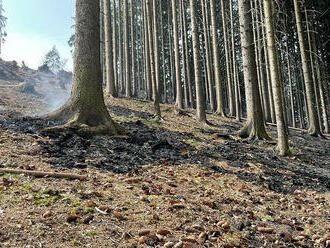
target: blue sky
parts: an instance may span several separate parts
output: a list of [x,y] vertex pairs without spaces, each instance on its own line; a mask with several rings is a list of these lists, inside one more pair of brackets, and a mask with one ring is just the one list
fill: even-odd
[[68,47],[67,42],[73,32],[72,26],[73,22],[72,18],[74,15],[74,0],[3,0],[3,7],[5,11],[4,15],[8,18],[6,29],[8,35],[3,46],[1,57],[5,60],[15,60],[20,63],[23,59],[27,65],[32,68],[37,68],[41,63],[43,56],[55,45],[58,49],[62,57],[68,59],[67,69],[72,70],[72,60],[69,45]]

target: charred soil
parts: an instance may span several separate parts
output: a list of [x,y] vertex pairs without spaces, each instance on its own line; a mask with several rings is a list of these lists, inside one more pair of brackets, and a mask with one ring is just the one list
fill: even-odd
[[20,102],[23,108],[17,108],[10,95],[0,96],[0,114],[0,167],[75,173],[89,177],[86,181],[46,178],[37,178],[24,175],[0,174],[0,247],[173,247],[249,247],[325,247],[329,236],[330,196],[330,141],[311,137],[299,130],[290,130],[291,157],[279,157],[275,151],[275,129],[271,126],[266,128],[274,140],[256,142],[240,139],[235,135],[243,123],[209,114],[208,119],[213,125],[200,124],[192,117],[194,112],[178,115],[170,105],[162,105],[163,121],[153,119],[151,103],[136,100],[112,99],[108,107],[111,116],[127,130],[127,135],[112,137],[87,137],[79,130],[71,128],[60,134],[44,131],[46,127],[57,125],[36,117],[29,117],[33,109],[43,103],[34,96],[22,98]]

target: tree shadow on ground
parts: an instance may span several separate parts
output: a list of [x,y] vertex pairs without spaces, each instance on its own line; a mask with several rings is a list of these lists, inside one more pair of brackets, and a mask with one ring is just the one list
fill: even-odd
[[[223,135],[223,130],[198,129],[199,132],[210,134],[210,138],[201,138],[190,132],[175,132],[162,127],[153,127],[143,124],[140,120],[120,123],[128,132],[127,137],[106,137],[102,136],[90,138],[87,137],[77,129],[71,128],[60,135],[44,131],[45,127],[56,125],[39,118],[22,117],[18,118],[0,118],[0,125],[12,131],[34,136],[40,147],[37,155],[48,160],[54,168],[84,168],[92,166],[101,170],[117,173],[131,173],[148,164],[174,166],[180,164],[199,164],[221,174],[229,174],[236,175],[239,179],[261,185],[275,192],[287,194],[293,192],[297,189],[308,189],[327,193],[330,189],[330,171],[329,160],[330,141],[307,137],[297,132],[292,134],[291,138],[296,146],[295,157],[279,157],[272,149],[274,143],[260,142],[253,142],[237,139],[228,134]],[[129,116],[133,113],[143,119],[153,116],[149,113],[136,111],[116,106],[115,111]],[[197,148],[188,142],[188,140],[208,144],[202,148]],[[226,127],[233,132],[237,131],[238,126],[226,123],[220,127]],[[218,162],[225,162],[227,166],[222,166]],[[41,135],[50,139],[39,139]],[[269,130],[274,133],[273,129]]]

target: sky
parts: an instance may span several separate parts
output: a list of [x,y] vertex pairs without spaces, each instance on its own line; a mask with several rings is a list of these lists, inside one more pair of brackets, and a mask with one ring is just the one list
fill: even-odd
[[8,18],[7,22],[6,31],[8,35],[2,49],[1,58],[9,61],[16,60],[20,65],[23,60],[28,67],[35,69],[40,65],[45,54],[55,45],[59,51],[62,58],[68,59],[66,70],[72,70],[72,59],[71,50],[67,43],[73,32],[72,26],[74,22],[72,18],[74,15],[74,0],[3,0],[4,15]]

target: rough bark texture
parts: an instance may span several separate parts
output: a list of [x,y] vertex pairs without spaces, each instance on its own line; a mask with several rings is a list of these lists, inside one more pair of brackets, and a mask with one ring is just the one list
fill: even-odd
[[210,0],[211,21],[212,31],[212,35],[213,53],[215,76],[216,93],[217,105],[217,111],[215,112],[221,116],[225,116],[225,113],[223,103],[223,85],[220,73],[220,63],[219,52],[218,43],[217,30],[216,13],[214,0]]
[[244,77],[245,86],[245,90],[247,105],[247,122],[245,126],[239,131],[239,136],[243,138],[258,139],[268,139],[269,137],[265,130],[264,120],[262,110],[260,97],[259,92],[259,88],[257,78],[257,73],[255,57],[255,52],[253,40],[252,25],[252,19],[250,9],[250,0],[238,0],[239,12],[240,30],[241,40],[242,54]]
[[[149,12],[150,14],[148,15],[150,19],[150,23],[152,21],[153,24],[152,31],[153,29],[153,38],[151,34],[150,38],[152,42],[152,38],[153,40],[153,50],[152,48],[150,54],[154,61],[153,65],[154,67],[154,72],[153,91],[154,107],[154,111],[155,115],[159,118],[161,118],[161,113],[159,101],[159,67],[159,59],[158,38],[158,32],[157,19],[157,15],[156,0],[152,0],[152,14]],[[151,14],[152,16],[152,20],[151,19]]]
[[[63,126],[76,126],[80,127],[87,132],[93,134],[100,134],[115,135],[123,133],[123,129],[113,122],[108,112],[104,103],[102,84],[102,76],[100,60],[100,23],[99,19],[100,15],[100,1],[92,0],[76,0],[76,16],[75,39],[74,62],[74,74],[72,91],[70,99],[59,109],[45,116],[45,118],[67,123]],[[58,127],[57,129],[61,129],[64,127]]]
[[189,98],[188,102],[189,106],[187,107],[191,107],[194,108],[195,104],[194,105],[194,100],[193,93],[191,75],[190,60],[188,44],[187,31],[187,22],[185,6],[185,0],[181,0],[182,2],[182,7],[183,11],[182,15],[183,23],[183,42],[185,57],[185,62],[184,60],[185,65],[186,73],[187,78],[186,79],[188,87],[188,92]]
[[183,109],[183,99],[181,79],[180,64],[180,58],[179,43],[178,28],[177,13],[176,4],[177,0],[172,0],[172,16],[173,30],[174,50],[175,54],[174,55],[175,61],[175,65],[176,85],[176,105],[179,109]]
[[106,93],[112,96],[113,97],[117,97],[117,93],[115,87],[114,73],[113,60],[113,55],[112,32],[111,23],[110,0],[104,0],[104,15],[105,47],[106,71]]
[[271,0],[264,0],[265,25],[266,31],[267,43],[267,47],[269,56],[270,70],[271,80],[273,89],[275,108],[277,126],[278,140],[278,150],[280,155],[284,156],[289,154],[289,150],[287,130],[284,114],[282,94],[282,84],[280,80],[279,65],[275,42],[275,35],[273,15],[272,4]]
[[131,97],[132,94],[131,89],[131,79],[130,74],[131,70],[130,61],[129,40],[129,32],[128,17],[129,19],[128,12],[128,7],[127,0],[124,0],[124,19],[123,17],[124,25],[124,43],[125,63],[125,93],[126,97]]
[[113,51],[113,58],[114,76],[114,83],[117,96],[118,94],[118,79],[117,60],[117,26],[116,19],[117,21],[116,14],[116,1],[114,0],[112,0],[112,8],[110,12],[112,11],[113,15],[113,19],[112,26],[113,24],[112,33]]
[[195,1],[197,0],[190,0],[191,17],[192,33],[193,54],[194,60],[195,85],[196,87],[196,101],[197,119],[202,122],[206,122],[205,103],[205,97],[204,95],[201,74],[200,58],[199,53],[199,44],[198,29],[196,21],[196,12]]
[[313,136],[323,136],[320,129],[319,120],[317,114],[315,95],[314,86],[311,77],[307,62],[307,58],[304,41],[304,36],[302,26],[301,16],[299,7],[298,0],[293,0],[294,4],[295,13],[299,44],[302,63],[303,75],[306,91],[306,96],[308,112],[308,118],[309,124],[308,133]]
[[224,0],[220,0],[221,4],[222,25],[223,29],[223,35],[224,47],[226,66],[226,73],[228,92],[228,97],[229,111],[229,115],[232,116],[234,115],[235,104],[234,95],[234,91],[232,85],[232,77],[230,67],[230,51],[228,41],[227,21],[225,7],[225,2]]

